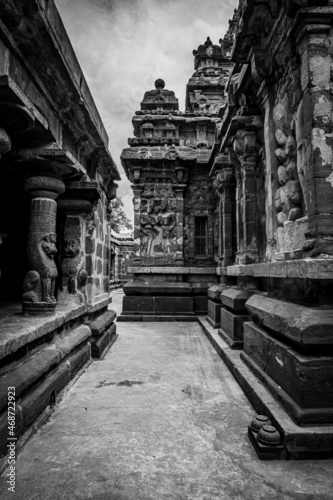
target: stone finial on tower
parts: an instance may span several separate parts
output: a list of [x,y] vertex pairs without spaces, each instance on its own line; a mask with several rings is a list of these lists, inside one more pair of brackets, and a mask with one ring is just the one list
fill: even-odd
[[165,111],[167,112],[172,111],[179,110],[178,100],[175,96],[175,93],[166,89],[164,80],[159,78],[155,82],[155,89],[145,92],[143,100],[141,103],[141,110],[147,110]]

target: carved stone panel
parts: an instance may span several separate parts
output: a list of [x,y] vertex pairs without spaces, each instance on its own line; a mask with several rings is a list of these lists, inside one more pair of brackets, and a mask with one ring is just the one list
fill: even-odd
[[[155,179],[159,182],[154,182],[153,178],[148,178],[141,195],[139,210],[140,216],[140,254],[145,261],[152,263],[156,262],[165,264],[174,263],[175,259],[179,256],[179,246],[177,240],[177,232],[179,233],[179,224],[181,215],[179,209],[177,201],[177,196],[174,189],[174,184],[166,179]],[[139,199],[136,199],[137,204]]]

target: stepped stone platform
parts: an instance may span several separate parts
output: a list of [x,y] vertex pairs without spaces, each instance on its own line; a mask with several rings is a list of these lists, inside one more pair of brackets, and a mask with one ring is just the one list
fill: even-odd
[[[198,320],[215,349],[224,361],[258,414],[266,415],[279,431],[282,437],[282,444],[285,452],[274,458],[291,459],[328,458],[333,459],[333,425],[313,425],[301,426],[296,424],[281,405],[277,401],[273,395],[280,393],[280,398],[283,398],[281,386],[275,386],[274,391],[270,385],[266,388],[262,383],[263,378],[251,365],[252,371],[249,367],[250,362],[246,364],[241,358],[244,358],[244,353],[238,351],[232,350],[228,344],[219,336],[217,331],[213,329],[208,321],[203,317],[199,317]],[[255,328],[251,322],[245,324],[247,329],[251,329]],[[297,392],[299,388],[292,389]],[[257,352],[257,356],[261,355]]]

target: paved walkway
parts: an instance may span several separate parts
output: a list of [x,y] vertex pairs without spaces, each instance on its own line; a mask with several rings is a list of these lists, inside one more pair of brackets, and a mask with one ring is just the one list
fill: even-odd
[[[17,462],[17,493],[6,493],[0,497],[30,500],[86,499],[101,500],[284,500],[290,499],[309,500],[332,500],[333,461],[263,462],[258,460],[247,439],[246,430],[253,411],[239,387],[196,323],[117,323],[119,337],[103,361],[95,361],[68,392],[48,421],[27,444]],[[115,290],[113,308],[119,310],[122,292]],[[7,486],[2,482],[2,492]]]

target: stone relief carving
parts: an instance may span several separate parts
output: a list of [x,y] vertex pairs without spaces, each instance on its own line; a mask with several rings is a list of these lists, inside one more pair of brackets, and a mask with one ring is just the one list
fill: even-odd
[[216,196],[214,192],[213,184],[212,182],[201,180],[203,181],[195,181],[187,188],[186,197],[186,205],[189,207],[196,207],[196,209],[205,208],[210,206],[215,207]]
[[93,209],[88,216],[86,220],[86,226],[87,236],[88,234],[91,238],[93,235],[94,231],[97,226],[97,223],[96,204]]
[[176,219],[175,214],[172,213],[164,217],[162,215],[158,216],[158,221],[157,219],[158,224],[161,228],[162,244],[163,253],[171,254],[170,246],[171,248],[171,240],[175,235],[174,231],[176,224]]
[[176,198],[173,191],[171,182],[160,182],[153,184],[151,178],[148,178],[141,199],[140,207],[141,219],[140,233],[141,237],[141,252],[145,255],[153,256],[170,254],[174,253],[172,247],[175,242],[176,213]]
[[278,213],[277,217],[279,226],[282,226],[289,222],[292,222],[301,217],[302,213],[301,207],[302,197],[300,183],[297,181],[292,179],[290,172],[286,167],[281,165],[278,169],[278,179],[280,186],[277,190],[275,196],[275,207]]
[[276,149],[275,153],[279,163],[285,167],[291,178],[295,178],[297,170],[296,165],[297,151],[296,142],[294,138],[291,134],[287,135],[281,128],[278,128],[275,135],[277,142],[280,147]]
[[[279,226],[303,217],[302,208],[306,208],[307,189],[304,172],[305,164],[304,137],[304,129],[301,105],[297,114],[293,116],[291,111],[291,107],[286,96],[283,102],[279,102],[274,109],[275,135],[278,146],[275,153],[279,163],[278,173],[278,179],[280,186],[276,193],[276,200],[275,204],[278,211],[278,220]],[[295,138],[293,133],[295,128],[297,140]]]
[[305,211],[306,215],[308,210],[307,203],[307,195],[306,176],[305,178],[307,160],[306,159],[306,147],[305,149],[306,141],[305,124],[303,106],[303,100],[301,100],[297,111],[295,123],[296,134],[297,152],[297,172],[299,181],[301,186]]
[[156,228],[157,223],[156,218],[148,214],[141,215],[141,225],[140,229],[141,241],[141,246],[140,251],[145,255],[153,255],[154,251],[153,245],[154,241],[158,234],[158,230]]
[[81,247],[81,243],[79,235],[75,233],[74,228],[69,228],[65,233],[63,252],[63,257],[61,261],[62,285],[66,287],[69,294],[77,295],[82,303],[84,296],[81,290],[85,286],[88,276],[87,272],[83,269],[85,260],[84,257],[84,253]]
[[29,258],[29,262],[31,269],[26,275],[23,285],[23,293],[22,298],[23,302],[41,302],[56,303],[55,292],[55,286],[58,273],[56,265],[54,261],[54,257],[57,251],[56,244],[56,234],[51,232],[44,234],[42,232],[36,231],[30,238],[28,248]]

